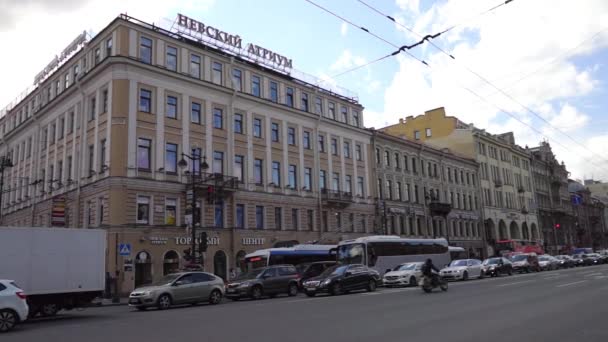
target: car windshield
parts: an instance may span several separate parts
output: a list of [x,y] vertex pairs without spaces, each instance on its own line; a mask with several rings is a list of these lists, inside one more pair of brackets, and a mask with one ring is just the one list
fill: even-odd
[[516,255],[511,257],[511,260],[516,262],[518,261],[522,261],[526,260],[528,256],[526,255]]
[[483,265],[495,265],[499,264],[500,258],[490,258],[492,259],[488,259],[484,260]]
[[182,275],[180,274],[170,274],[165,276],[156,282],[153,283],[152,286],[159,286],[168,285],[170,284],[179,277]]
[[449,266],[451,267],[460,266],[467,266],[467,260],[455,260],[451,262]]
[[343,265],[337,265],[326,269],[320,276],[323,277],[327,277],[333,275],[341,275],[345,272],[348,267],[349,266]]
[[547,256],[541,256],[537,259],[539,259],[539,261],[550,261],[550,258]]
[[264,268],[257,268],[259,269],[254,269],[244,273],[240,274],[235,280],[239,280],[250,279],[256,278],[259,274],[265,270]]
[[404,271],[415,270],[417,265],[418,264],[413,263],[409,263],[407,264],[403,264],[396,267],[395,267],[394,271]]

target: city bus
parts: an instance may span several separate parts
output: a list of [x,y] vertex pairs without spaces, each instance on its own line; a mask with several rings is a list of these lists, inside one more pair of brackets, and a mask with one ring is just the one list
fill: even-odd
[[541,245],[535,241],[530,240],[514,239],[507,239],[503,240],[497,240],[496,243],[495,248],[497,255],[505,256],[509,254],[518,253],[535,253],[538,255],[544,254],[544,251]]
[[320,261],[336,261],[336,245],[299,244],[292,247],[273,248],[258,250],[246,255],[244,259],[245,264],[243,269],[247,270],[279,264],[290,264],[296,266],[300,264],[309,263]]
[[344,264],[363,264],[378,271],[381,275],[390,270],[403,263],[410,262],[422,262],[430,258],[437,268],[442,268],[451,262],[450,251],[447,240],[442,238],[434,239],[420,239],[402,238],[398,236],[380,235],[382,236],[369,236],[340,242],[337,248],[337,262]]

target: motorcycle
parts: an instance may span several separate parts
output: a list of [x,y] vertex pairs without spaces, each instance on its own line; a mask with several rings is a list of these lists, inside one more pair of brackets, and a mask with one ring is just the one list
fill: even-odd
[[433,289],[437,288],[438,287],[443,291],[447,291],[448,289],[448,283],[446,279],[442,277],[437,275],[437,279],[436,283],[433,283],[432,277],[424,276],[422,278],[419,284],[425,293],[431,293]]

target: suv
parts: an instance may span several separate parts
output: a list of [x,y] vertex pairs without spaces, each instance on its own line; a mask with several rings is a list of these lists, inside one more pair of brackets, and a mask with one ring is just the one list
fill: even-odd
[[128,304],[131,306],[143,311],[149,307],[156,307],[161,310],[167,309],[174,304],[195,304],[201,302],[207,302],[211,304],[219,304],[224,293],[224,283],[222,279],[212,274],[204,272],[181,272],[167,275],[154,284],[136,289],[130,294]]
[[299,276],[296,269],[293,265],[274,265],[272,266],[255,269],[242,274],[226,286],[226,297],[236,301],[242,298],[246,297],[254,299],[259,299],[265,295],[273,297],[279,294],[286,294],[290,296],[296,296],[298,292]]
[[299,285],[301,289],[303,284],[307,280],[318,276],[324,272],[324,270],[337,264],[335,261],[319,261],[321,262],[316,262],[304,264],[297,265],[296,268],[300,276],[300,280]]
[[510,260],[513,266],[513,270],[520,273],[524,273],[524,272],[528,273],[532,271],[538,272],[542,269],[539,264],[538,256],[534,253],[529,253],[525,254],[518,254],[511,256]]
[[0,280],[0,332],[6,332],[14,328],[17,324],[26,320],[28,316],[29,308],[26,302],[26,297],[21,289],[11,280]]
[[338,295],[355,290],[367,290],[369,293],[375,291],[380,280],[380,276],[378,272],[363,265],[359,264],[352,264],[350,265],[336,265],[325,270],[322,274],[303,283],[304,291],[308,297],[312,297],[319,293],[328,293],[332,295]]

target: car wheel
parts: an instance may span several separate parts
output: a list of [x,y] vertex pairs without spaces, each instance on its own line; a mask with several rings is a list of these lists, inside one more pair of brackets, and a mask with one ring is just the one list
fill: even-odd
[[1,310],[0,313],[0,332],[5,332],[9,331],[14,328],[15,325],[17,324],[18,320],[17,316],[15,312],[11,310]]
[[216,305],[220,303],[222,298],[222,295],[220,291],[218,290],[213,290],[210,295],[209,298],[209,304],[214,305]]
[[481,271],[479,276],[478,279],[483,279],[485,275],[484,272],[485,271]]
[[252,299],[257,300],[261,298],[263,293],[261,286],[257,285],[259,286],[255,286],[252,288],[251,295]]
[[463,281],[467,281],[468,279],[468,273],[466,270],[463,274],[462,279]]
[[375,280],[371,279],[368,283],[367,290],[369,292],[374,292],[376,290],[377,284]]
[[315,297],[316,293],[314,292],[305,292],[305,294],[309,297]]
[[165,310],[171,307],[172,303],[172,301],[171,297],[167,294],[164,294],[160,296],[157,302],[157,306],[159,310]]
[[47,317],[55,316],[59,310],[56,304],[44,304],[41,309],[40,311],[42,316]]
[[298,291],[298,286],[295,284],[293,283],[289,285],[288,290],[288,296],[290,296],[292,297],[297,295]]
[[409,286],[412,287],[416,287],[418,284],[416,279],[413,275],[411,278],[410,276],[409,282]]
[[340,284],[338,283],[336,283],[332,285],[331,290],[331,294],[334,295],[338,295],[342,294],[342,290]]

